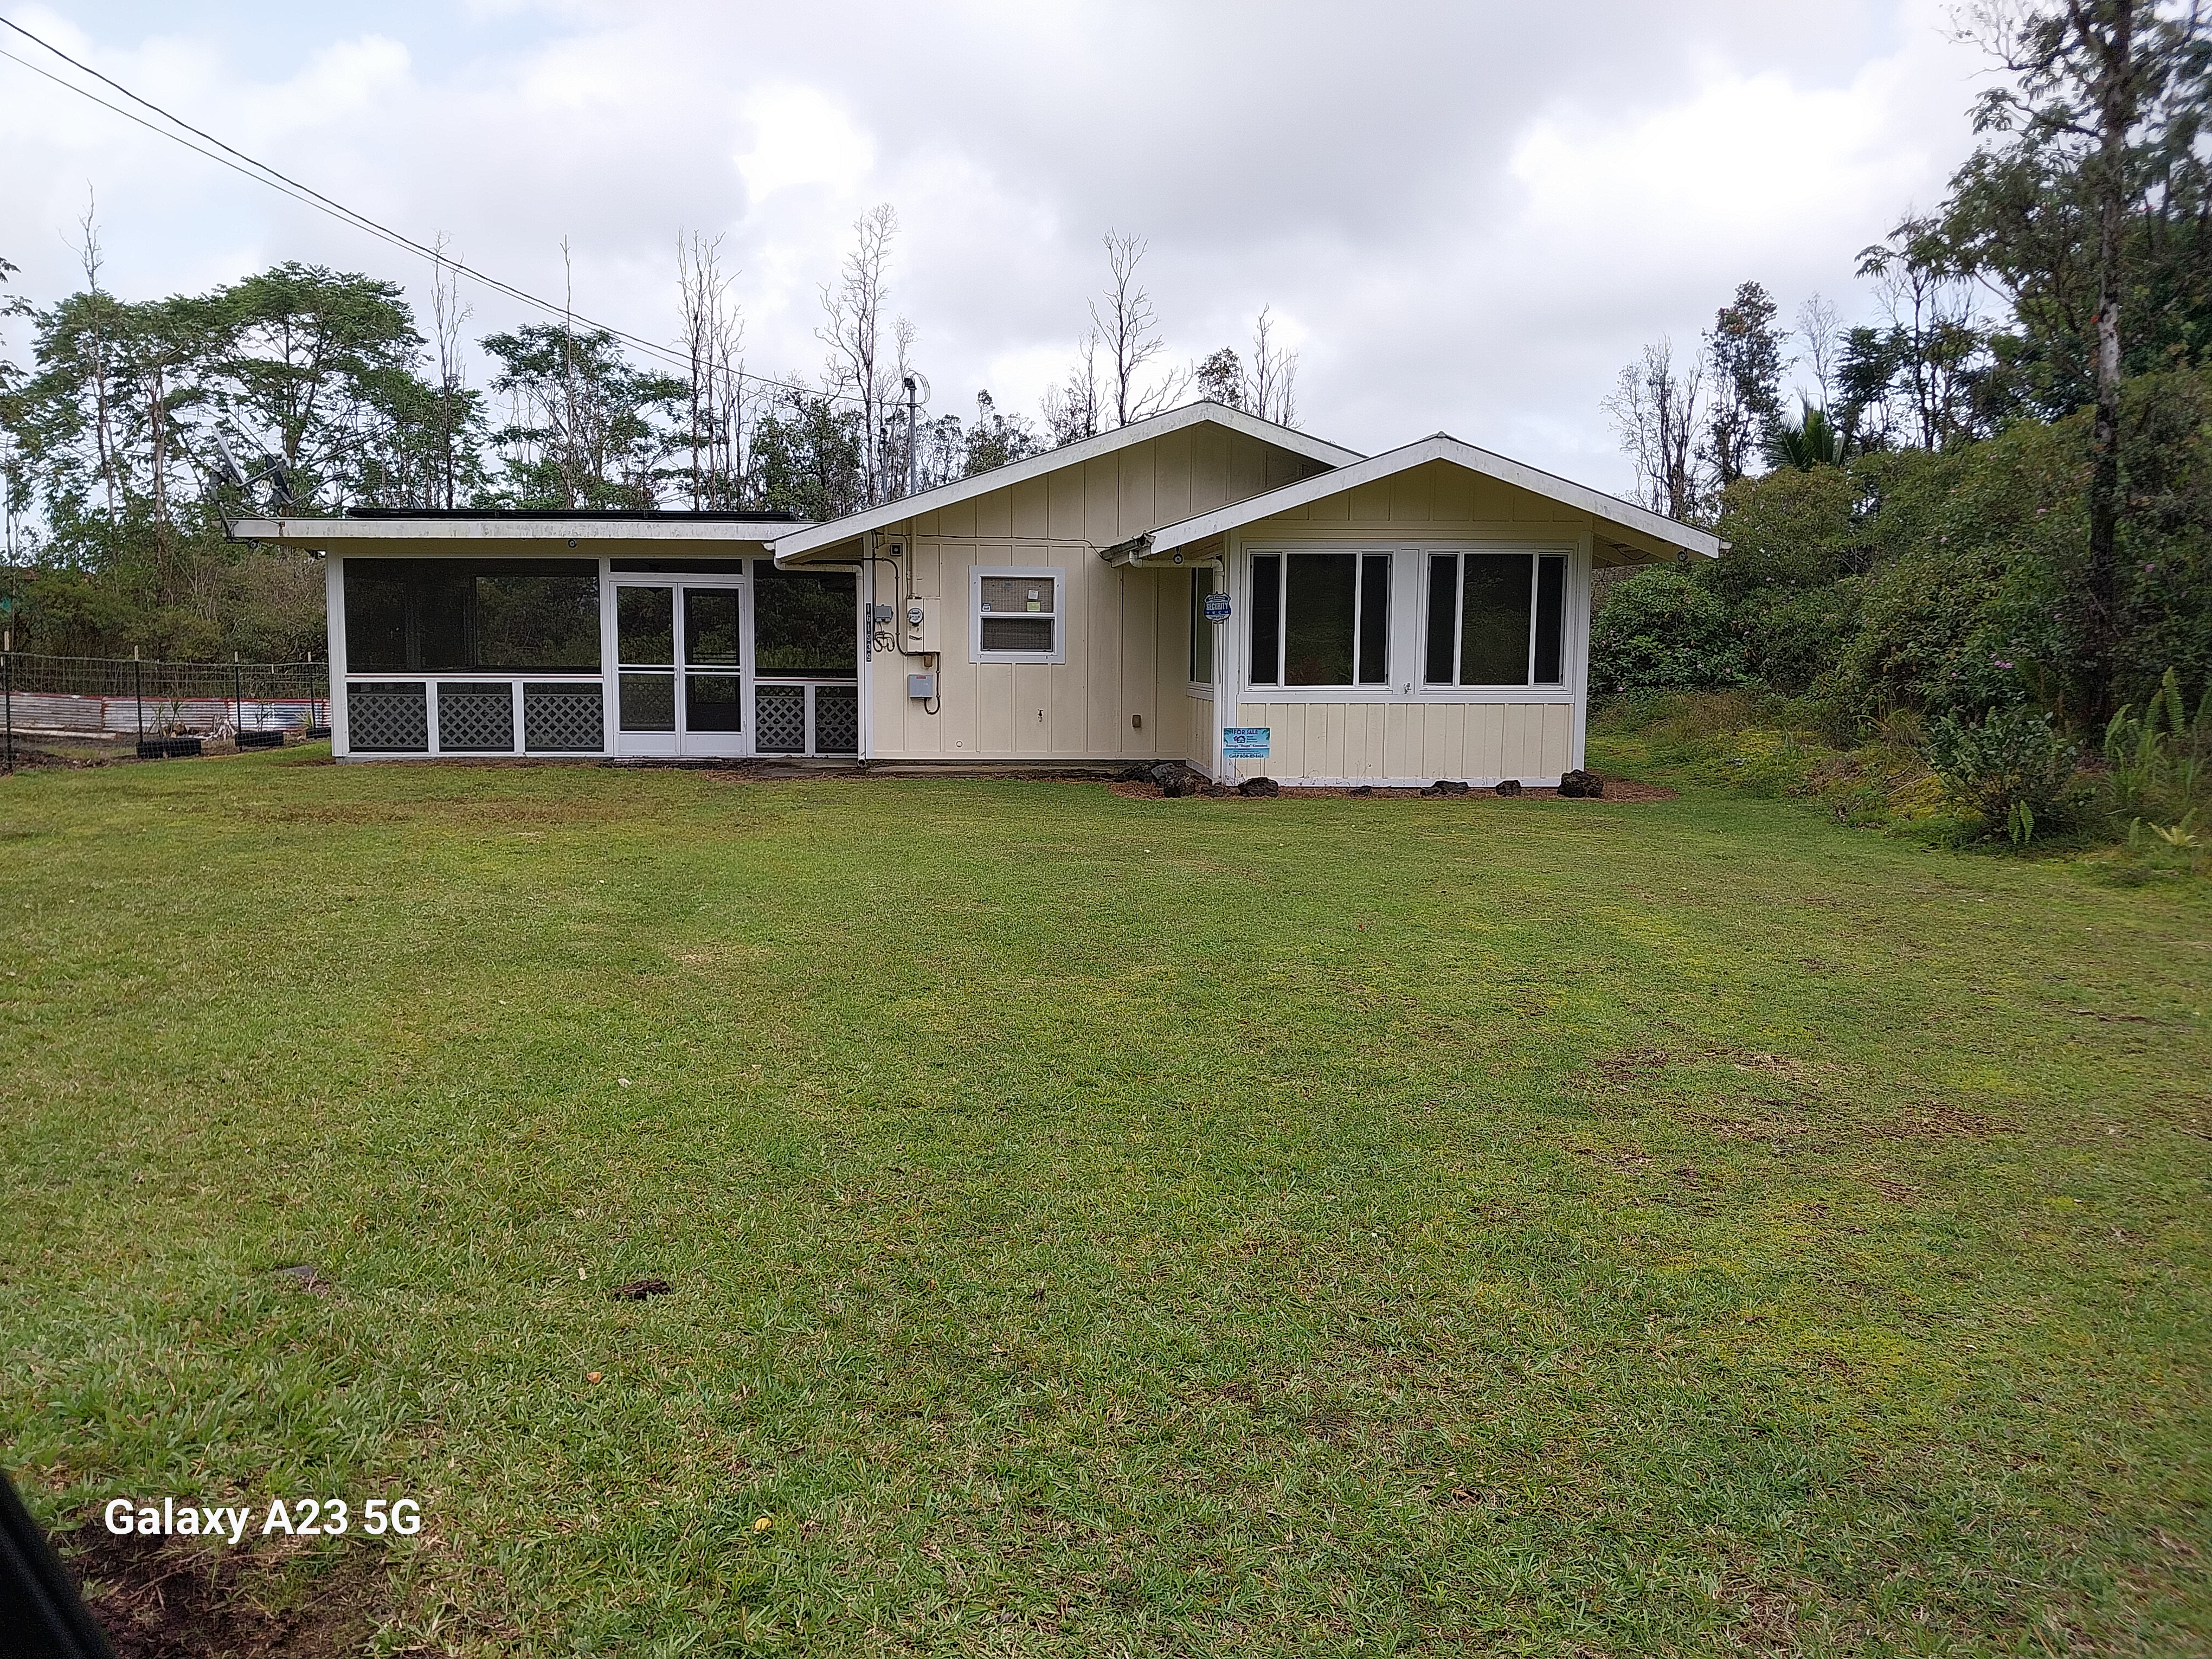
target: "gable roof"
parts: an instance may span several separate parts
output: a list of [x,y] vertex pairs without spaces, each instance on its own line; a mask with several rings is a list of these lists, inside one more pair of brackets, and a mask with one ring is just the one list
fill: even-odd
[[1632,503],[1440,434],[1170,525],[1112,552],[1131,561],[1200,543],[1250,523],[1436,461],[1444,461],[1573,507],[1644,541],[1717,558],[1725,544],[1713,533],[1688,526]]
[[1156,416],[868,510],[799,530],[775,539],[774,550],[778,564],[804,560],[807,555],[843,544],[869,532],[902,523],[918,515],[1115,453],[1198,424],[1213,424],[1335,469],[1361,459],[1357,453],[1211,400],[1199,400]]

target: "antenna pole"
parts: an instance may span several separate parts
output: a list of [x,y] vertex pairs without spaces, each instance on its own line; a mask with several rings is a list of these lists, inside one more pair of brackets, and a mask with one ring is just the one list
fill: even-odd
[[909,498],[917,492],[916,380],[909,374],[904,380],[904,388],[907,394],[908,421],[908,493]]

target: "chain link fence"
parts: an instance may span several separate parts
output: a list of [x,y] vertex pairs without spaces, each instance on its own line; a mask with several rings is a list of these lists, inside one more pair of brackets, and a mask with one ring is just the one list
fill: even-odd
[[328,720],[329,675],[326,663],[208,664],[0,653],[0,692],[8,735],[102,737],[189,735],[228,738],[240,733],[322,727]]

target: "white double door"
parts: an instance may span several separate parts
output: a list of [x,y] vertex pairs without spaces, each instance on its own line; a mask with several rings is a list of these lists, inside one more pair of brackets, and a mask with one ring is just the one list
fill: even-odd
[[617,574],[613,579],[612,629],[616,675],[617,752],[623,755],[738,757],[753,753],[747,715],[751,700],[750,596],[744,578],[735,576],[662,576]]

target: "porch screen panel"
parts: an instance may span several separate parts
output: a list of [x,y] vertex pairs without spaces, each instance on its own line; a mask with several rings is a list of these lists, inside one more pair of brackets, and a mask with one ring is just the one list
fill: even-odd
[[777,571],[769,561],[756,561],[753,599],[755,672],[765,676],[857,678],[859,653],[856,576],[849,571]]
[[565,574],[480,571],[475,577],[472,660],[479,669],[595,672],[600,667],[600,625],[598,576],[595,570]]
[[1280,684],[1281,555],[1255,555],[1251,560],[1252,594],[1250,629],[1249,682],[1256,685]]
[[1472,686],[1514,686],[1529,684],[1532,556],[1525,554],[1469,554],[1463,556],[1464,575],[1459,683]]
[[1559,556],[1540,556],[1537,567],[1534,683],[1539,685],[1557,686],[1564,682],[1564,605],[1566,559]]
[[343,569],[349,667],[357,672],[451,673],[549,671],[597,672],[600,666],[598,569],[595,560],[392,560],[347,559]]

